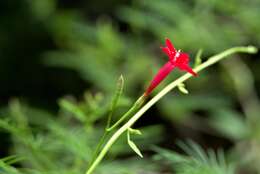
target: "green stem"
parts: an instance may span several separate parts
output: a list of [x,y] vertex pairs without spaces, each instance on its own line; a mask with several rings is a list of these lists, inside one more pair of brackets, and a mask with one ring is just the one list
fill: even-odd
[[[148,102],[132,117],[120,128],[114,133],[105,145],[98,156],[86,172],[86,174],[91,174],[100,162],[104,157],[110,148],[120,136],[137,121],[143,114],[159,100],[170,91],[181,83],[182,83],[193,76],[187,73],[182,76],[168,85],[161,91]],[[247,46],[249,47],[235,47],[227,50],[210,58],[205,62],[198,66],[193,71],[198,72],[214,64],[224,58],[230,55],[239,52],[250,53],[254,53],[258,50],[256,48],[252,46]]]
[[89,165],[93,165],[91,164],[93,163],[95,159],[98,154],[99,151],[103,144],[105,139],[108,134],[108,131],[105,130],[101,138],[98,143],[96,148],[95,149],[91,159],[89,163]]
[[131,115],[135,113],[143,104],[145,101],[146,97],[143,95],[142,95],[126,113],[115,123],[110,127],[105,130],[108,131],[108,132],[113,130],[114,129],[121,123]]
[[94,151],[92,158],[89,164],[89,165],[93,165],[92,164],[98,154],[99,151],[103,144],[105,139],[109,132],[113,130],[119,125],[126,119],[130,116],[134,114],[143,104],[145,102],[146,96],[145,97],[144,95],[140,97],[126,113],[115,123],[110,127],[111,120],[113,113],[114,109],[112,106],[112,108],[109,115],[106,127],[104,132],[97,146]]

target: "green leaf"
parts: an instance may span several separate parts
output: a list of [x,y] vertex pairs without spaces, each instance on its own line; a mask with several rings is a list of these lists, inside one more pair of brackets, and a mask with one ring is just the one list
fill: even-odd
[[131,148],[142,158],[143,158],[143,156],[138,148],[133,141],[129,140],[128,143]]
[[0,160],[9,165],[16,163],[25,159],[25,158],[20,156],[14,155],[10,155],[12,156],[8,156],[0,159]]
[[86,120],[86,117],[83,111],[75,104],[65,99],[61,99],[59,102],[60,107],[61,107],[69,112],[73,113],[75,117],[79,120],[83,122]]
[[179,91],[185,94],[188,94],[189,93],[187,89],[185,88],[185,84],[184,83],[180,83],[178,86]]
[[[143,157],[143,156],[138,148],[132,140],[131,142],[130,135],[130,130],[128,130],[132,128],[128,128],[127,135],[127,140],[129,145],[135,153],[137,153],[142,159]],[[138,134],[140,131],[141,134],[140,130],[138,133],[138,130],[137,129]],[[135,132],[136,134],[136,129]]]
[[188,155],[185,155],[172,151],[164,149],[157,148],[153,148],[159,153],[155,156],[154,160],[167,160],[168,163],[175,172],[177,174],[191,174],[189,173],[196,174],[234,174],[235,172],[235,167],[234,163],[231,162],[233,161],[226,161],[226,158],[223,150],[219,150],[216,152],[211,149],[207,150],[204,150],[201,146],[190,140],[191,141],[183,142],[178,142],[179,147]]
[[108,129],[110,126],[113,114],[117,106],[119,100],[122,94],[124,86],[124,80],[123,75],[120,75],[120,76],[117,82],[117,86],[115,94],[113,99],[111,105],[109,112],[109,114],[106,128]]
[[199,49],[197,53],[195,58],[195,62],[194,67],[196,67],[202,63],[201,57],[203,50],[201,49]]
[[240,113],[233,111],[227,108],[223,108],[215,111],[213,111],[212,115],[209,120],[209,124],[217,130],[221,134],[233,140],[240,140],[246,138],[250,135],[250,128]]
[[129,132],[132,134],[138,135],[142,135],[141,131],[137,129],[128,128]]

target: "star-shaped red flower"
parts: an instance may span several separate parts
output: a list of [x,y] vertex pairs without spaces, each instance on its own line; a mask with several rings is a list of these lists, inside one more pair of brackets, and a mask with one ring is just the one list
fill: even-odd
[[190,73],[194,76],[197,76],[197,73],[196,73],[190,68],[188,64],[189,62],[189,56],[187,53],[183,53],[179,50],[177,51],[169,39],[166,39],[166,47],[161,47],[162,51],[169,57],[169,61],[161,68],[151,82],[145,93],[146,97],[147,96],[151,93],[153,89],[157,87],[162,80],[167,77],[168,74],[176,67],[180,69]]

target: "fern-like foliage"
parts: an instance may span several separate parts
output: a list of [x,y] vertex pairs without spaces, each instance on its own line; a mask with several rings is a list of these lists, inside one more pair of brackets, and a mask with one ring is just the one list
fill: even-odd
[[171,169],[176,171],[177,174],[234,174],[235,172],[235,168],[233,164],[230,164],[226,162],[225,156],[223,150],[219,150],[216,152],[211,149],[206,151],[203,150],[201,146],[192,141],[188,141],[185,143],[180,141],[178,144],[180,147],[187,155],[183,155],[176,152],[164,149],[159,148],[155,148],[155,150],[159,153],[155,157],[156,160],[166,160],[169,165],[170,165]]
[[[42,110],[31,107],[16,99],[10,101],[8,112],[5,113],[7,117],[0,116],[0,131],[4,131],[8,132],[13,143],[13,147],[10,150],[10,154],[15,154],[15,156],[11,156],[0,159],[0,174],[73,174],[84,173],[88,164],[91,159],[92,155],[104,128],[102,123],[103,117],[107,112],[107,107],[103,106],[106,100],[98,96],[87,93],[84,99],[79,101],[70,100],[65,98],[60,100],[59,104],[61,108],[58,115],[56,116]],[[104,174],[108,171],[114,170],[113,174],[122,173],[136,174],[151,170],[156,171],[160,166],[152,163],[150,159],[145,159],[137,163],[133,160],[128,159],[126,160],[118,160],[114,159],[113,161],[105,160],[97,171],[97,173]],[[133,141],[137,143],[139,148],[143,151],[148,148],[148,145],[153,144],[160,141],[162,139],[153,139],[154,136],[161,137],[163,129],[160,125],[150,126],[140,128],[140,130],[146,133],[143,137],[132,136]],[[122,137],[109,153],[110,157],[114,157],[119,156],[133,154],[132,150],[126,147],[125,139]],[[94,124],[94,122],[99,122],[99,124]],[[120,101],[119,106],[123,105]]]

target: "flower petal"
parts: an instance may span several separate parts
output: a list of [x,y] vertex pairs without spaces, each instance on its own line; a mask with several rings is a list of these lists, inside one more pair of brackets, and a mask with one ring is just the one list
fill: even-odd
[[189,62],[189,55],[185,53],[180,53],[180,54],[176,61],[176,64],[188,64]]
[[168,74],[173,70],[175,66],[169,61],[158,71],[158,72],[153,79],[150,84],[145,93],[146,97],[147,96],[151,93],[153,89],[157,87],[162,80],[165,79]]
[[171,52],[168,47],[161,47],[162,50],[169,58],[171,61],[174,57],[173,54]]
[[197,76],[197,73],[192,70],[192,68],[190,68],[188,64],[180,64],[182,65],[178,65],[178,68],[187,72],[188,72],[194,76]]
[[166,40],[166,44],[170,51],[174,53],[172,54],[176,54],[176,50],[171,42],[167,37]]

